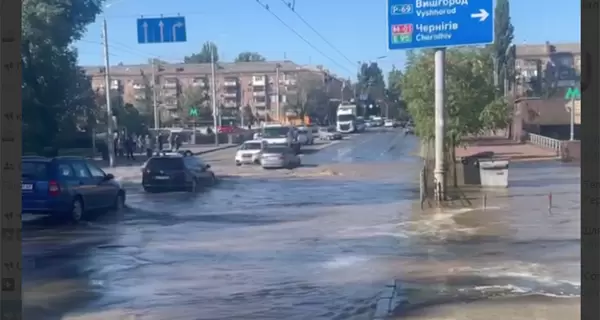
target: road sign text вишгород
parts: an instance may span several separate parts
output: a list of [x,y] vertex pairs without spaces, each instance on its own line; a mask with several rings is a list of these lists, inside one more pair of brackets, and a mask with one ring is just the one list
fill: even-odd
[[141,18],[137,19],[137,29],[138,43],[142,44],[155,43],[187,42],[187,39],[185,17],[163,17],[159,18]]
[[426,48],[438,48],[455,46],[478,45],[493,43],[494,37],[493,0],[388,0],[387,16],[388,24],[388,49],[393,50],[404,50]]

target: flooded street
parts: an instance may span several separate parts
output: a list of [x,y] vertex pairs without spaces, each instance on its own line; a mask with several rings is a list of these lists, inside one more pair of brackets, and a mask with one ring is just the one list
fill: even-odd
[[[23,244],[25,307],[25,319],[147,319],[151,320],[284,319],[372,319],[379,297],[386,287],[397,279],[399,296],[394,301],[400,315],[407,315],[424,306],[454,303],[500,296],[574,297],[579,295],[579,168],[557,165],[513,165],[510,174],[514,187],[487,195],[485,211],[475,200],[472,208],[422,212],[418,205],[418,172],[421,161],[414,156],[418,143],[416,138],[391,130],[361,134],[303,155],[303,167],[292,170],[265,170],[255,167],[235,167],[233,160],[234,150],[222,150],[202,157],[224,178],[216,188],[199,193],[144,194],[139,185],[132,184],[128,191],[128,210],[118,215],[108,214],[86,224],[75,226],[55,225],[35,220],[24,226]],[[545,198],[553,192],[554,208],[549,213]]]

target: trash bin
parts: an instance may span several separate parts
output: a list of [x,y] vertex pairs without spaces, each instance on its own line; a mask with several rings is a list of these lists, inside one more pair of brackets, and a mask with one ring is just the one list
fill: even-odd
[[508,175],[509,161],[505,160],[479,159],[479,166],[481,182],[481,186],[485,187],[504,188],[508,187]]

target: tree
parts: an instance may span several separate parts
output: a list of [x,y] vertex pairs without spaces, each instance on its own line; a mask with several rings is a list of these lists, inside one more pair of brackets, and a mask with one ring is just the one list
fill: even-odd
[[[505,124],[496,115],[504,113],[508,114],[508,105],[502,100],[496,100],[493,76],[493,59],[488,50],[474,49],[448,49],[446,57],[446,80],[447,138],[448,148],[454,149],[466,135],[478,134],[485,129],[500,129]],[[416,132],[423,140],[428,141],[434,139],[434,64],[433,53],[430,49],[418,53],[412,52],[407,53],[407,68],[400,84],[404,98],[410,114],[415,122]]]
[[211,63],[211,49],[214,56],[214,62],[218,62],[219,60],[218,48],[216,44],[212,42],[208,41],[202,45],[200,52],[192,54],[192,55],[184,57],[184,63]]
[[193,87],[189,87],[184,90],[180,98],[180,104],[184,118],[188,121],[199,121],[212,119],[212,110],[207,103],[210,99],[205,89]]
[[[367,110],[366,106],[371,104],[376,105],[377,101],[385,97],[385,83],[383,73],[376,62],[370,63],[363,63],[357,76],[356,91],[357,96],[356,99],[362,107],[363,112],[361,114],[367,117]],[[379,113],[381,110],[375,110],[374,113]]]
[[504,95],[504,83],[505,79],[514,79],[514,56],[509,50],[514,37],[514,27],[511,22],[510,15],[510,9],[509,0],[498,0],[496,3],[494,19],[495,29],[495,38],[492,47],[493,52],[496,63],[496,70],[495,70],[498,82],[498,92],[500,95]]
[[405,115],[404,108],[404,104],[402,100],[402,92],[401,83],[403,75],[402,71],[393,66],[391,71],[388,74],[387,88],[385,92],[385,101],[387,105],[387,112],[390,113],[385,115],[390,118],[390,115],[403,118]]
[[297,117],[303,120],[308,115],[315,113],[322,114],[320,113],[326,114],[329,100],[329,98],[325,89],[322,79],[316,76],[306,75],[299,75],[296,86],[296,93],[293,95],[288,95],[288,110],[296,113]]
[[236,57],[235,62],[259,62],[266,61],[266,58],[264,57],[260,54],[256,52],[242,52]]
[[71,47],[73,42],[80,39],[89,24],[93,22],[101,10],[103,0],[85,1],[49,2],[45,0],[25,0],[23,4],[21,49],[22,53],[22,67],[23,83],[22,87],[23,115],[23,147],[25,152],[37,152],[48,147],[60,148],[62,141],[82,130],[80,124],[82,119],[90,123],[95,110],[95,95],[89,79],[77,65],[77,51]]
[[246,124],[253,124],[256,120],[256,118],[255,118],[251,108],[250,105],[246,105],[242,107],[241,115],[243,119],[243,123]]

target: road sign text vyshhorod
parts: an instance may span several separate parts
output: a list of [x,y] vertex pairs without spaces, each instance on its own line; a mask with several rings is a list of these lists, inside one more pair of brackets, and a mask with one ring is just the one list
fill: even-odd
[[182,42],[187,42],[186,26],[184,17],[162,17],[160,18],[141,18],[137,20],[137,29],[138,43],[142,44],[149,43],[159,43]]
[[477,45],[493,43],[494,37],[493,0],[387,0],[388,8],[387,7],[388,46],[389,50],[401,50],[425,48],[438,48],[454,46]]

